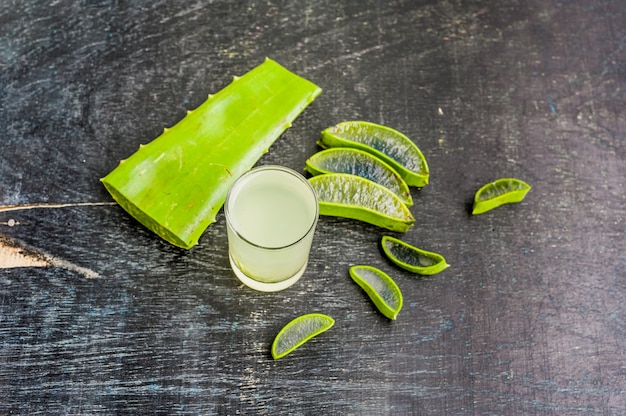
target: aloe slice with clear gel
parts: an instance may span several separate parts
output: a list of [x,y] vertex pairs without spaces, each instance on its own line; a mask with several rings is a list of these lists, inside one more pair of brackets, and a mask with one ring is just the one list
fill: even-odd
[[354,175],[339,173],[331,173],[314,176],[308,179],[317,194],[320,215],[333,216],[355,219],[380,227],[388,229],[392,231],[405,232],[414,225],[415,219],[405,204],[390,190],[370,180]]
[[351,277],[366,293],[381,313],[390,319],[395,321],[403,305],[403,298],[400,289],[390,276],[375,267],[364,265],[357,265],[350,268],[349,272]]
[[314,337],[326,331],[332,327],[335,322],[333,318],[327,315],[318,313],[312,313],[299,316],[291,321],[282,328],[276,336],[271,347],[271,351],[272,357],[276,360],[281,358],[289,354],[302,345]]
[[347,147],[356,148],[370,153],[381,159],[395,169],[409,186],[422,187],[429,183],[429,169],[424,155],[414,142],[404,134],[392,128],[379,124],[363,121],[345,121],[324,130],[318,144],[324,148],[341,147]]
[[372,154],[355,148],[330,148],[312,155],[306,162],[305,170],[314,175],[333,173],[345,173],[363,177],[386,187],[398,196],[407,206],[411,206],[413,203],[408,186],[399,174],[388,164]]
[[522,201],[531,188],[529,184],[521,180],[514,178],[500,178],[481,187],[475,194],[472,214],[476,215],[484,213],[505,204],[518,203]]
[[440,254],[420,249],[401,240],[390,236],[383,236],[381,242],[383,251],[386,255],[393,263],[402,268],[411,272],[423,275],[433,275],[442,271],[449,267],[444,257]]

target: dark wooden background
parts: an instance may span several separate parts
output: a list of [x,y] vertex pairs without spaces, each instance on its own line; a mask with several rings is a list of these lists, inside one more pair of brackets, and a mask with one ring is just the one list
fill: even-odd
[[[626,413],[625,210],[626,144],[626,5],[623,0],[258,1],[7,0],[0,2],[0,205],[59,204],[11,211],[0,209],[0,237],[5,254],[18,245],[26,256],[38,254],[58,259],[55,267],[0,268],[0,414],[149,414],[534,415],[620,415]],[[392,126],[409,135],[425,153],[433,175],[430,186],[413,191],[416,226],[400,237],[420,247],[442,253],[452,266],[439,275],[421,279],[393,267],[381,254],[377,244],[386,231],[350,220],[321,218],[307,271],[300,284],[277,294],[258,293],[239,284],[229,269],[223,213],[190,252],[168,245],[143,228],[112,201],[98,180],[122,160],[237,76],[262,62],[267,55],[325,90],[258,163],[283,165],[300,170],[313,152],[321,130],[342,120],[363,119]],[[406,305],[393,323],[380,315],[347,273],[352,264],[371,264],[391,273],[403,292]],[[294,316],[319,311],[334,316],[337,325],[281,361],[273,361],[268,350],[276,332]],[[485,182],[504,176],[518,177],[534,185],[526,200],[476,217],[468,215],[474,193]]]

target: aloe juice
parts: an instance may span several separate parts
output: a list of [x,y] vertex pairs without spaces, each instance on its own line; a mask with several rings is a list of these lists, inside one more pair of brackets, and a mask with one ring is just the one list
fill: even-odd
[[289,169],[276,166],[265,166],[250,171],[237,180],[229,192],[225,207],[228,228],[229,254],[232,267],[237,277],[247,285],[257,290],[272,291],[284,289],[297,281],[305,271],[318,214],[317,200],[313,189],[301,175]]

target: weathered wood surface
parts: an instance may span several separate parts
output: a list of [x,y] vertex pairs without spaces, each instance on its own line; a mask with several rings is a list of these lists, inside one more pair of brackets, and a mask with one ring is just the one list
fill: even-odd
[[[618,415],[626,413],[625,242],[626,10],[623,1],[355,1],[285,2],[46,1],[0,2],[0,205],[57,204],[62,205],[0,212],[1,251],[15,257],[15,246],[52,266],[0,268],[0,414],[341,414],[345,415],[420,414]],[[320,85],[325,90],[260,161],[302,169],[322,129],[343,120],[362,119],[393,126],[413,138],[427,156],[432,173],[431,185],[413,193],[417,223],[402,239],[445,255],[452,267],[431,278],[416,278],[384,261],[377,244],[384,231],[349,220],[321,218],[307,273],[299,285],[278,294],[257,293],[240,285],[229,270],[223,214],[191,252],[167,245],[139,225],[116,205],[98,205],[111,200],[98,180],[131,153],[240,74],[261,62],[266,55]],[[382,317],[348,276],[348,266],[359,263],[373,264],[392,274],[404,293],[405,306],[395,323]],[[284,360],[273,362],[269,353],[271,341],[281,326],[298,314],[318,311],[335,317],[336,326]],[[525,201],[474,218],[468,214],[473,194],[483,183],[502,176],[520,177],[534,186]]]

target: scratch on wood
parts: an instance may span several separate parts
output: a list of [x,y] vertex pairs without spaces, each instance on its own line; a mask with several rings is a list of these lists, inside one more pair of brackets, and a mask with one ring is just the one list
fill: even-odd
[[76,272],[82,274],[86,278],[91,279],[100,277],[99,273],[87,268],[81,267],[65,260],[44,254],[49,262],[51,266],[68,270]]
[[81,267],[70,262],[56,257],[42,251],[30,248],[14,240],[11,240],[4,236],[0,235],[0,269],[27,267],[56,267],[77,272],[90,279],[99,277],[99,274],[87,268]]
[[317,65],[305,68],[307,71],[316,70],[320,69],[330,64],[335,62],[358,58],[364,55],[374,51],[381,50],[390,45],[389,43],[385,45],[376,45],[357,51],[336,57],[327,60]]
[[40,209],[51,209],[71,207],[88,206],[106,206],[118,204],[115,202],[94,202],[92,203],[86,202],[84,203],[36,203],[32,204],[12,205],[8,205],[0,206],[0,212],[17,211],[21,210]]

